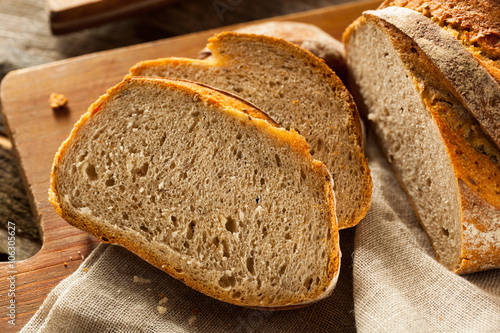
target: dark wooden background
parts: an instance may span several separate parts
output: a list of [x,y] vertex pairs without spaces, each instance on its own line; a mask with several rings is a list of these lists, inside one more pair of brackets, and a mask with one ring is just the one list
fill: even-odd
[[[177,3],[149,13],[132,17],[100,26],[60,36],[53,36],[50,31],[48,14],[43,0],[0,0],[0,78],[4,77],[9,71],[99,51],[166,38],[222,26],[313,9],[353,1],[347,0],[181,0]],[[15,154],[11,148],[3,122],[0,119],[0,260],[6,260],[5,252],[7,243],[6,225],[8,221],[15,222],[17,227],[18,261],[29,257],[37,252],[41,245],[40,236],[27,198],[22,179],[18,169]]]

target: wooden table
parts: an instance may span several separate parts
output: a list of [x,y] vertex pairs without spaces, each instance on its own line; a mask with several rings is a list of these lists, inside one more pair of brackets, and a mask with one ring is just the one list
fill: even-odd
[[[68,129],[92,101],[109,86],[117,82],[130,65],[143,58],[156,57],[163,52],[169,55],[193,57],[213,31],[197,33],[184,37],[136,46],[104,54],[71,60],[38,68],[39,77],[35,81],[29,71],[17,73],[2,91],[2,102],[9,106],[9,127],[16,140],[14,150],[21,162],[21,175],[29,189],[26,196],[18,196],[17,201],[28,211],[28,198],[34,211],[34,220],[43,225],[44,239],[43,249],[34,257],[20,262],[16,265],[17,274],[16,299],[16,327],[7,326],[8,317],[4,315],[9,300],[7,296],[9,268],[8,264],[0,264],[0,327],[7,327],[9,331],[18,331],[37,310],[47,295],[62,279],[70,274],[81,264],[82,260],[98,243],[94,238],[68,225],[55,212],[46,198],[50,165],[54,150],[67,135]],[[0,22],[7,22],[9,26],[0,27],[0,51],[4,51],[3,70],[39,64],[72,56],[150,40],[171,35],[184,34],[192,31],[223,26],[227,23],[233,23],[335,3],[340,1],[241,1],[239,5],[219,15],[204,1],[185,1],[162,11],[62,37],[50,36],[46,19],[38,13],[39,2],[32,0],[16,1],[18,7],[14,8],[5,2],[0,2]],[[107,54],[114,54],[113,61],[108,63],[112,76],[99,81],[105,86],[96,86],[75,96],[72,101],[72,108],[78,109],[77,113],[55,118],[40,126],[45,103],[51,87],[61,87],[56,80],[68,78],[69,73],[77,68],[89,76],[95,66],[103,66]],[[343,28],[355,18],[361,10],[375,8],[379,1],[370,1],[354,7],[346,6],[340,8],[342,15],[332,15],[331,9],[320,10],[304,15],[292,15],[289,19],[330,27],[338,39]],[[17,178],[20,185],[20,175],[6,169],[0,171],[0,180],[4,177]],[[27,106],[19,97],[24,93],[29,94],[36,90]],[[71,82],[76,86],[89,87],[83,82]],[[26,25],[23,29],[14,24],[17,20]],[[13,190],[0,186],[0,193]],[[11,112],[19,109],[19,118]],[[331,17],[336,17],[337,22],[332,22]],[[50,154],[45,153],[48,144]],[[52,73],[56,69],[64,72]],[[18,8],[25,8],[24,12]]]

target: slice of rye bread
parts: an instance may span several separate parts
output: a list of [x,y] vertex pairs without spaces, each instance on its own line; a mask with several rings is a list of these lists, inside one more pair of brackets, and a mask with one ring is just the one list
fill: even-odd
[[[397,12],[384,10],[383,16],[379,11],[366,12],[344,32],[346,57],[353,83],[363,101],[363,109],[368,113],[367,118],[387,159],[406,193],[419,219],[431,242],[438,260],[449,269],[457,273],[467,273],[500,267],[500,150],[481,129],[477,121],[447,87],[434,64],[417,43],[384,18]],[[420,20],[413,20],[407,18],[406,24],[422,24]]]
[[[317,57],[324,60],[327,65],[337,74],[341,80],[345,83],[347,78],[347,72],[344,55],[344,47],[342,43],[315,25],[297,22],[287,21],[273,21],[251,25],[236,30],[233,32],[241,33],[263,35],[284,39],[307,50]],[[199,58],[204,59],[211,56],[211,52],[207,47],[200,52]]]
[[307,51],[284,40],[271,37],[228,32],[220,34],[210,39],[208,47],[214,55],[206,60],[197,60],[181,58],[168,58],[141,62],[131,69],[129,76],[175,77],[204,83],[233,93],[253,103],[264,110],[283,127],[287,129],[293,128],[305,137],[311,148],[310,153],[328,167],[334,179],[334,188],[336,196],[336,213],[340,229],[356,225],[365,215],[370,206],[372,185],[369,169],[363,151],[359,116],[351,95],[335,74],[320,60]]
[[418,11],[438,24],[463,44],[471,53],[488,71],[496,80],[500,85],[500,5],[498,0],[386,0],[381,5],[379,9],[392,6],[404,7]]
[[310,155],[305,139],[293,131],[289,132],[269,123],[267,115],[240,100],[206,87],[185,81],[149,78],[131,78],[111,89],[90,107],[77,124],[56,155],[51,177],[50,200],[60,215],[71,224],[92,234],[104,241],[120,244],[194,289],[223,301],[243,306],[277,310],[303,306],[327,297],[335,287],[340,266],[340,255],[331,176],[326,167]]
[[390,23],[414,40],[414,41],[438,68],[438,74],[444,78],[443,82],[459,99],[478,121],[487,135],[500,147],[500,85],[463,45],[448,32],[430,19],[411,9],[396,7],[389,7],[374,13]]

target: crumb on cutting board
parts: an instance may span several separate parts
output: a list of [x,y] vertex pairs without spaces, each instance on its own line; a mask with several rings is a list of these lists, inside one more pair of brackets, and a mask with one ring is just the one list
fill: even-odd
[[188,323],[189,325],[193,325],[197,318],[196,315],[193,315],[189,318]]
[[65,107],[67,104],[68,103],[68,99],[62,94],[52,93],[50,96],[49,100],[51,108],[55,110],[61,109]]
[[158,304],[161,305],[165,304],[168,300],[168,299],[167,297],[163,297],[159,300]]
[[167,309],[164,307],[159,305],[158,307],[157,305],[157,310],[160,314],[164,314],[165,313]]

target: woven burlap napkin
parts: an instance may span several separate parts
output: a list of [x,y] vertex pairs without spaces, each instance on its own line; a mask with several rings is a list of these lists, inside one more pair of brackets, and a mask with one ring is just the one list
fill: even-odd
[[307,308],[280,312],[270,312],[247,309],[219,302],[189,288],[119,246],[100,244],[77,271],[58,285],[49,295],[40,309],[25,327],[22,332],[280,332],[348,332],[357,330],[361,332],[500,332],[500,269],[463,276],[454,275],[434,260],[432,250],[405,196],[370,137],[367,149],[374,185],[372,206],[366,218],[354,229],[341,231],[340,235],[343,254],[339,283],[331,297]]

